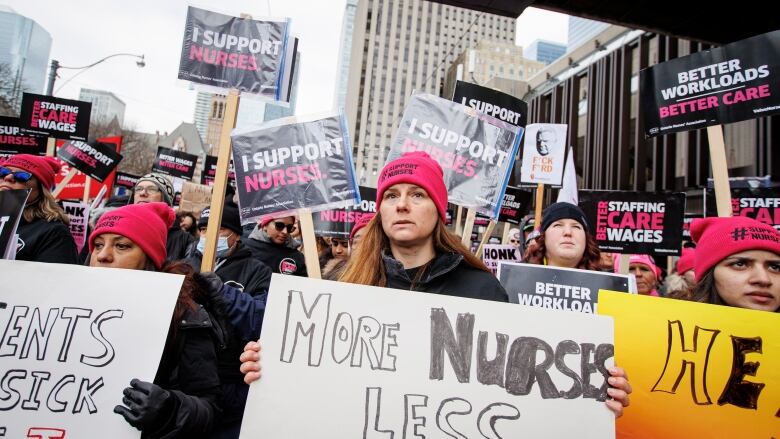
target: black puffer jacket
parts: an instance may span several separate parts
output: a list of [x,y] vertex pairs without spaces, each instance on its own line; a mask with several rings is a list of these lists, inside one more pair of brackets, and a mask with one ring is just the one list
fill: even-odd
[[[307,277],[307,273],[304,255],[299,251],[284,245],[278,245],[251,237],[245,241],[254,256],[270,268],[275,273]],[[251,236],[257,236],[254,232]]]
[[406,270],[399,261],[387,255],[383,257],[387,279],[387,288],[391,288],[441,294],[458,297],[508,302],[508,295],[495,276],[488,272],[476,269],[466,264],[462,255],[455,253],[446,253],[437,255],[428,267],[419,282],[413,284],[413,279],[418,270],[414,269]]
[[197,241],[191,234],[181,229],[177,225],[169,229],[167,237],[166,246],[167,255],[165,260],[174,261],[184,259],[187,255],[188,248]]
[[220,398],[220,382],[217,370],[216,342],[214,336],[215,332],[213,320],[203,306],[195,310],[187,312],[178,324],[176,337],[172,343],[167,343],[154,383],[170,392],[173,403],[173,409],[168,416],[155,431],[144,431],[141,437],[166,439],[200,437],[211,431],[221,413],[218,402]]
[[16,260],[52,263],[79,264],[80,260],[76,244],[67,225],[59,221],[49,222],[43,219],[38,219],[30,223],[21,217],[17,231],[19,238]]

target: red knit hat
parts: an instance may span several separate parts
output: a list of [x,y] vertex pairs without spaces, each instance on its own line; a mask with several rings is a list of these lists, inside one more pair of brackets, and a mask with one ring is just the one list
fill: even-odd
[[267,224],[276,219],[280,219],[289,217],[293,217],[294,219],[294,216],[290,215],[283,215],[277,216],[271,215],[267,215],[262,217],[261,217],[259,222],[260,226],[261,227],[265,227]]
[[165,203],[159,202],[128,205],[106,213],[99,220],[94,230],[89,237],[89,249],[91,253],[94,249],[94,241],[97,236],[106,233],[112,233],[124,236],[140,247],[159,271],[166,257],[166,249],[167,233],[175,219],[175,212]]
[[695,249],[686,247],[682,249],[682,254],[677,263],[677,273],[681,275],[690,270],[694,268],[695,258]]
[[51,190],[54,185],[55,176],[60,170],[62,166],[60,162],[52,157],[44,156],[38,156],[26,154],[18,154],[10,157],[2,163],[3,166],[18,168],[28,172],[32,173],[45,189]]
[[443,172],[441,166],[426,153],[421,151],[408,152],[384,166],[378,178],[376,204],[378,210],[383,198],[383,193],[391,186],[401,183],[413,184],[425,189],[435,204],[442,221],[446,221],[446,211],[448,200],[447,190],[443,180]]
[[368,225],[371,220],[375,217],[375,213],[367,213],[360,216],[360,217],[353,227],[350,233],[349,238],[351,240],[353,239],[355,234],[361,229]]
[[771,226],[747,217],[738,216],[736,217],[713,217],[694,220],[691,225],[691,237],[697,245],[695,256],[695,264],[694,268],[697,281],[700,281],[707,271],[732,254],[750,250],[765,250],[780,255],[780,234]]

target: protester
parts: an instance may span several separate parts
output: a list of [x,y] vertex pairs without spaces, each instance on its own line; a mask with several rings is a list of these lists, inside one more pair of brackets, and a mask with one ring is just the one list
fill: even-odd
[[[484,264],[464,248],[456,236],[449,232],[445,227],[447,194],[440,165],[423,152],[410,152],[387,164],[379,175],[377,190],[377,214],[368,224],[360,245],[352,256],[340,280],[345,282],[503,302],[508,300],[506,292]],[[608,406],[619,415],[627,403],[631,389],[622,370],[612,367],[610,382],[615,387],[608,392],[615,400],[607,401]],[[250,342],[241,357],[245,381],[250,382],[259,378],[259,343]]]
[[[238,206],[227,202],[223,207],[221,226],[219,232],[214,272],[220,281],[253,297],[264,295],[268,292],[272,273],[270,268],[252,256],[251,252],[241,241],[242,230]],[[237,438],[240,431],[241,421],[249,387],[243,382],[243,377],[239,370],[240,365],[238,361],[242,348],[247,342],[257,338],[244,338],[239,336],[230,325],[230,318],[218,305],[214,307],[226,332],[226,346],[218,351],[218,366],[222,395],[220,402],[223,411],[212,437],[219,438]],[[210,208],[206,208],[202,212],[197,225],[200,230],[200,240],[188,250],[187,260],[198,272],[200,269],[206,242],[206,232],[210,215]]]
[[[139,179],[132,191],[130,199],[133,204],[140,204],[152,202],[164,202],[173,207],[175,194],[173,185],[167,177],[157,174],[151,173],[143,176]],[[177,260],[184,259],[188,248],[195,240],[194,236],[184,231],[175,223],[168,232],[166,242],[167,254],[168,260]]]
[[69,229],[69,217],[57,203],[51,192],[54,184],[56,174],[62,167],[55,158],[20,154],[11,157],[0,163],[0,190],[28,189],[31,191],[27,199],[17,230],[18,238],[16,260],[53,263],[78,264],[80,260],[77,247]]
[[599,266],[600,271],[614,273],[614,261],[617,255],[609,252],[600,251],[600,255]]
[[319,263],[322,268],[322,277],[325,279],[331,279],[329,277],[338,266],[349,258],[350,252],[348,240],[337,238],[330,238],[330,245],[320,254]]
[[204,293],[193,279],[194,271],[184,262],[174,262],[163,266],[166,256],[166,232],[174,225],[175,213],[164,203],[155,203],[125,206],[102,216],[89,238],[90,266],[165,272],[184,275],[185,279],[176,304],[159,368],[153,383],[133,379],[124,391],[123,404],[115,407],[114,412],[123,416],[128,423],[141,431],[147,438],[179,438],[202,437],[210,432],[220,412],[218,403],[220,382],[218,376],[214,324],[208,312],[195,301]]
[[192,212],[179,212],[177,215],[177,223],[182,230],[192,235],[195,239],[199,239],[199,230],[197,226],[198,221]]
[[[638,294],[642,295],[659,296],[658,288],[661,277],[661,269],[655,263],[653,259],[650,255],[641,254],[629,256],[629,272],[635,276],[637,289]],[[614,263],[614,272],[619,273],[621,272],[620,258],[618,256]]]
[[519,249],[523,243],[521,236],[520,229],[516,228],[511,228],[508,233],[508,238],[509,244],[514,246]]
[[[323,265],[323,279],[328,280],[338,280],[343,272],[347,264],[349,259],[359,245],[361,240],[365,233],[366,227],[375,215],[372,213],[362,215],[355,223],[349,237],[346,251],[342,251],[338,254],[347,256],[343,257],[334,258]],[[339,247],[343,247],[342,240],[338,239],[332,239],[331,244],[337,243]]]
[[548,265],[556,267],[585,269],[587,270],[600,271],[600,253],[595,239],[589,232],[587,220],[583,211],[576,205],[565,202],[557,202],[547,207],[543,213],[540,234],[531,241],[526,250],[524,261],[533,264]]
[[693,294],[693,300],[707,303],[774,312],[780,311],[780,234],[771,226],[750,218],[740,217],[715,217],[694,220],[691,226],[691,237],[696,244],[694,270],[698,284]]
[[292,215],[279,217],[267,216],[262,219],[249,236],[246,244],[250,249],[254,257],[258,259],[272,269],[274,273],[286,274],[307,277],[304,255],[295,248],[296,244],[292,238],[291,233],[295,226],[295,219]]
[[693,296],[693,291],[696,286],[695,274],[693,269],[695,260],[695,249],[686,247],[682,249],[682,254],[677,263],[675,272],[666,277],[664,284],[666,293],[666,297],[685,300],[691,300]]

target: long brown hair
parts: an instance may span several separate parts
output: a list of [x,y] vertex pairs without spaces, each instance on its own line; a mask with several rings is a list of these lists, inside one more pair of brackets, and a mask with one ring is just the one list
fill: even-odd
[[[382,227],[381,216],[378,212],[365,228],[366,231],[356,251],[350,256],[349,261],[339,280],[343,282],[383,287],[387,286],[387,280],[383,258],[383,254],[390,248],[390,242]],[[434,248],[437,253],[457,253],[462,255],[466,264],[476,269],[491,272],[481,261],[462,245],[459,238],[447,230],[439,218],[432,233]],[[427,267],[427,265],[419,271],[423,272]]]
[[23,218],[29,223],[38,219],[42,219],[48,222],[53,222],[60,221],[69,226],[69,217],[61,207],[57,204],[56,200],[49,190],[45,188],[38,182],[39,195],[37,199],[26,205],[23,211]]
[[[594,237],[586,232],[586,243],[584,252],[582,257],[575,268],[596,271],[600,271],[600,251],[597,243]],[[546,254],[546,246],[544,238],[544,233],[542,233],[529,243],[524,256],[524,262],[534,264],[543,265]]]

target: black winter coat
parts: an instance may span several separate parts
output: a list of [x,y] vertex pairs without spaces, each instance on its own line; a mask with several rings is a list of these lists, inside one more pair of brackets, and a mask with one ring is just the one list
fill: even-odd
[[154,383],[171,393],[173,408],[166,419],[161,420],[161,426],[152,431],[144,431],[141,437],[167,439],[201,437],[210,431],[216,423],[221,412],[218,402],[220,398],[220,382],[218,374],[214,324],[209,314],[202,306],[193,311],[188,311],[178,325],[176,337],[172,343],[169,338]]
[[[224,283],[252,295],[267,293],[270,283],[272,272],[268,266],[253,256],[252,252],[242,241],[238,241],[236,248],[231,255],[224,259],[217,257],[214,271]],[[186,261],[199,273],[201,265],[203,255],[196,248],[195,242],[186,252]]]
[[67,225],[59,221],[49,222],[43,219],[37,219],[29,224],[22,216],[17,231],[19,238],[16,260],[52,263],[79,264],[80,260],[76,244]]
[[168,230],[166,245],[167,256],[165,260],[172,261],[180,260],[186,258],[188,249],[197,240],[191,234],[181,229],[177,226],[175,226]]
[[273,273],[285,274],[306,277],[307,273],[304,256],[300,251],[281,245],[277,245],[250,238],[248,238],[245,243],[255,257],[272,269]]
[[476,269],[466,264],[462,255],[455,253],[446,253],[437,255],[427,269],[418,283],[411,285],[416,269],[406,270],[399,261],[387,255],[383,256],[387,280],[386,288],[391,288],[441,294],[458,297],[508,302],[508,295],[496,277],[490,273]]

